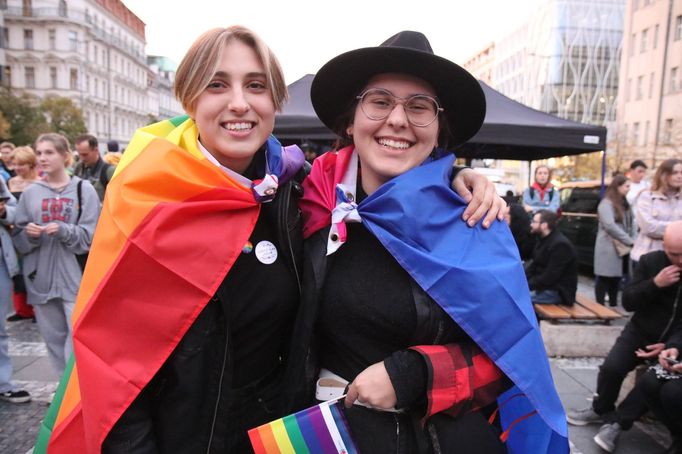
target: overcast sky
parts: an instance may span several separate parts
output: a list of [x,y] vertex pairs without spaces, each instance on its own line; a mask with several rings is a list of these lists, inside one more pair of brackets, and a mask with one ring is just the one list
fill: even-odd
[[315,73],[326,61],[343,52],[357,48],[377,45],[398,31],[409,29],[425,33],[436,53],[460,64],[483,47],[521,24],[543,0],[346,0],[339,1],[327,0],[167,0],[161,1],[139,0],[123,0],[126,5],[146,23],[147,54],[168,56],[178,64],[193,41],[204,31],[214,27],[241,24],[252,29],[262,37],[278,57],[283,67],[288,84],[308,73]]

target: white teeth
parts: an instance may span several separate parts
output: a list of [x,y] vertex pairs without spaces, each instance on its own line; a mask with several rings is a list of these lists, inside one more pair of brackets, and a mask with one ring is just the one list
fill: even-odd
[[228,123],[224,124],[224,127],[229,130],[236,130],[234,131],[243,130],[247,130],[252,128],[252,123],[248,122],[242,122],[238,123]]
[[377,141],[382,145],[387,146],[393,148],[402,149],[406,149],[411,145],[407,142],[403,141],[397,141],[389,139],[382,138]]

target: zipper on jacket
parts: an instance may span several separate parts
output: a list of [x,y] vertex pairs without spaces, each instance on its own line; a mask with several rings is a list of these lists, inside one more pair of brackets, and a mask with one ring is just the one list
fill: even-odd
[[396,422],[396,454],[400,454],[401,450],[400,449],[400,421],[397,414],[396,416],[394,413],[394,418]]
[[[229,333],[226,333],[225,340],[225,345],[223,358],[220,376],[219,380],[217,397],[215,403],[213,419],[212,418],[210,433],[206,451],[206,454],[210,453],[212,441],[214,435],[215,425],[217,418],[218,409],[220,402],[221,397],[222,389],[226,366],[229,343]],[[211,302],[218,302],[217,298],[213,296]]]
[[297,268],[295,255],[293,249],[290,233],[288,219],[288,213],[291,199],[291,186],[297,183],[293,182],[287,185],[287,193],[282,202],[282,209],[280,213],[281,219],[283,219],[284,231],[285,229],[284,238],[286,242],[291,260],[299,292],[299,296],[302,292],[301,279]]

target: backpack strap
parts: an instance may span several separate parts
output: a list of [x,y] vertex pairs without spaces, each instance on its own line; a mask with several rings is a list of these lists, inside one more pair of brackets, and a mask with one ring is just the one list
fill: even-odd
[[81,217],[82,211],[82,199],[81,195],[82,191],[82,185],[83,181],[82,179],[78,181],[77,186],[77,204],[78,202],[77,208],[78,212],[77,216],[76,223],[78,223]]

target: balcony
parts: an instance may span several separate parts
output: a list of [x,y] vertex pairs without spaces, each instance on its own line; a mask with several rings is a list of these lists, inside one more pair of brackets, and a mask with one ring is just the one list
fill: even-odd
[[126,54],[130,56],[146,67],[146,55],[127,44],[118,37],[108,33],[95,24],[90,14],[86,14],[84,10],[77,10],[70,8],[40,8],[18,7],[11,7],[6,10],[4,15],[6,19],[39,19],[64,20],[86,26],[91,34],[98,39],[108,44],[117,48]]

